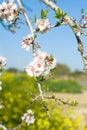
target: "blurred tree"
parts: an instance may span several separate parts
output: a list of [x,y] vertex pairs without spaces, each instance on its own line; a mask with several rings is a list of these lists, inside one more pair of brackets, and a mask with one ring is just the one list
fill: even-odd
[[70,68],[66,65],[64,64],[57,64],[56,68],[55,75],[56,76],[69,75],[71,72]]
[[7,72],[16,73],[21,73],[22,71],[16,68],[11,67],[13,68],[9,68],[8,67]]

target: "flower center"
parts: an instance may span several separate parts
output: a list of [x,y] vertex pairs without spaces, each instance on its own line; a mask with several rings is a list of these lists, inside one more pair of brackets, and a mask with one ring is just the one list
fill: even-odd
[[37,66],[38,67],[40,68],[41,66],[42,65],[38,63]]
[[44,21],[42,21],[41,24],[42,28],[45,24]]

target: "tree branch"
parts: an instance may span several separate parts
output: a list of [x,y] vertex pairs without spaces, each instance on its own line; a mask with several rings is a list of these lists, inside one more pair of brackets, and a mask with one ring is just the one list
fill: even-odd
[[78,42],[78,51],[80,51],[81,55],[84,65],[84,70],[86,70],[87,72],[87,56],[84,50],[84,48],[81,40],[79,36],[76,36],[76,38]]
[[47,0],[40,0],[48,6],[55,11],[59,8],[51,1]]
[[27,24],[34,39],[34,34],[32,26],[28,16],[22,5],[21,0],[17,0],[19,7],[25,17],[26,21]]
[[[32,100],[30,103],[32,104],[37,101],[38,101],[39,98],[43,98],[41,97],[43,96],[44,101],[48,100],[53,100],[59,103],[66,105],[72,106],[76,106],[78,103],[76,100],[72,101],[69,100],[69,99],[65,101],[63,98],[58,98],[53,95],[51,96],[47,94],[42,94],[44,95],[40,94],[33,99]],[[45,99],[46,99],[46,100],[45,100]]]
[[0,124],[0,128],[2,128],[4,130],[8,130],[4,125]]
[[12,129],[12,130],[16,130],[21,127],[24,122],[22,121],[18,126]]
[[69,100],[65,101],[61,98],[57,98],[54,96],[45,96],[43,97],[49,100],[52,100],[50,99],[57,101],[58,101],[63,104],[66,105],[75,106],[79,103],[76,101],[69,102]]
[[[67,23],[72,29],[76,37],[78,45],[78,50],[80,51],[84,66],[84,70],[87,71],[87,59],[86,52],[85,52],[83,44],[79,36],[76,35],[77,34],[77,30],[80,31],[80,27],[81,28],[79,24],[71,17],[67,15],[63,18],[68,21],[67,22]],[[64,12],[56,5],[54,5],[56,4],[51,1],[47,0],[41,0],[41,1],[52,9],[52,10],[57,11],[59,8],[60,12]],[[83,30],[82,34],[85,34],[86,37],[86,34]]]

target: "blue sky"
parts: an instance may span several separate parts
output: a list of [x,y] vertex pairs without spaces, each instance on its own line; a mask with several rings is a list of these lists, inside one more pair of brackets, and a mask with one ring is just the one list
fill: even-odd
[[[40,44],[42,52],[43,51],[45,51],[49,53],[49,54],[53,54],[56,58],[58,63],[60,63],[67,64],[72,70],[76,70],[77,69],[82,70],[83,68],[83,63],[80,54],[77,50],[77,42],[75,37],[72,31],[69,27],[70,26],[64,26],[63,24],[63,26],[53,29],[45,34],[37,34],[37,38],[36,41]],[[4,29],[0,23],[0,55],[1,55],[7,58],[7,68],[12,67],[16,67],[16,68],[24,70],[25,66],[32,60],[32,54],[30,49],[30,52],[26,52],[25,50],[21,48],[21,42],[24,36],[25,36],[30,33],[30,32],[26,24],[21,25],[21,29],[17,29],[15,34],[13,34],[10,32]],[[58,1],[57,4],[62,10],[68,13],[68,15],[69,15],[79,20],[81,16],[81,9],[84,8],[85,10],[86,15],[87,13],[87,0],[74,0],[56,0]],[[40,11],[42,8],[46,9],[46,6],[38,0],[24,0],[24,2],[28,7],[29,5],[29,10],[26,10],[32,22],[33,20],[33,16],[36,15],[38,19],[40,15]],[[56,20],[54,18],[54,12],[50,10],[49,15],[49,19],[52,25],[53,24],[54,24]],[[83,37],[82,38],[84,42],[85,49],[87,50],[87,38]],[[23,22],[25,22],[24,18],[23,17]],[[2,0],[0,1],[1,2]]]

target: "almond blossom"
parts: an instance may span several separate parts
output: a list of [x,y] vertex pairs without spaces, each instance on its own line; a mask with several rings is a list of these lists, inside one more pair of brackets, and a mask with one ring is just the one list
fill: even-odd
[[12,23],[12,22],[18,18],[18,12],[17,5],[13,3],[14,2],[10,0],[9,2],[2,2],[2,4],[0,4],[0,18],[4,20],[6,22]]
[[0,92],[2,89],[2,85],[1,87],[2,83],[0,80]]
[[27,52],[28,51],[30,50],[30,46],[33,42],[33,36],[30,34],[25,37],[24,38],[22,41],[22,48],[25,48]]
[[2,90],[2,86],[0,86],[0,92]]
[[83,23],[86,24],[87,24],[87,16],[83,15],[82,20],[83,18]]
[[51,69],[55,68],[56,64],[56,60],[50,55],[49,55],[45,52],[37,51],[36,55],[31,63],[26,67],[26,71],[29,76],[33,76],[37,77],[41,75],[45,75],[49,74],[49,73]]
[[36,29],[39,30],[40,33],[44,33],[48,31],[50,28],[50,23],[48,19],[46,18],[44,19],[40,19],[36,21]]
[[39,61],[40,60],[42,63],[48,55],[46,52],[43,52],[39,50],[37,50],[36,55],[37,56],[36,59],[37,57]]
[[4,106],[0,104],[0,108],[1,110]]
[[4,69],[3,68],[6,64],[6,58],[2,56],[0,56],[0,69]]
[[46,61],[47,67],[48,65],[50,69],[51,69],[55,68],[56,64],[56,59],[53,59],[55,58],[51,55],[47,57],[46,56]]
[[32,77],[33,76],[37,77],[41,75],[43,73],[44,69],[44,64],[40,62],[39,62],[35,59],[26,67],[26,71],[28,75]]
[[34,124],[35,120],[35,118],[34,118],[32,110],[28,110],[27,113],[24,114],[22,118],[22,121],[26,122],[28,125],[33,124]]

